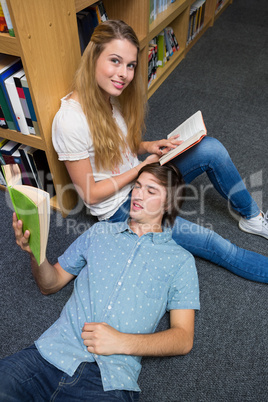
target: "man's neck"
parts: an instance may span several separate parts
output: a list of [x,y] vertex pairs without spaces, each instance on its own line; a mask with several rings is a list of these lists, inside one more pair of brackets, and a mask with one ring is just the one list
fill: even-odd
[[162,227],[161,223],[144,223],[138,222],[130,218],[129,223],[129,225],[132,231],[138,235],[140,238],[143,234],[154,232],[152,233],[162,232]]

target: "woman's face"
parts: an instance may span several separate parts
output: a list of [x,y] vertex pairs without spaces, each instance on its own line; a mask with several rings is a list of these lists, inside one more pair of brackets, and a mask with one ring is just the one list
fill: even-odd
[[115,39],[107,44],[97,60],[96,67],[96,80],[103,93],[104,97],[109,101],[110,96],[119,96],[134,78],[134,74],[137,63],[137,48],[131,42],[126,39]]

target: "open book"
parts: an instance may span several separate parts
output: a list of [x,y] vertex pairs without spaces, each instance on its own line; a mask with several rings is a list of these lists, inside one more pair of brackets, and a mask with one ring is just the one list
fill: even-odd
[[201,141],[204,136],[208,134],[204,123],[203,118],[201,111],[198,111],[180,125],[167,136],[167,139],[175,135],[180,134],[179,140],[183,141],[183,143],[179,145],[175,148],[171,150],[159,159],[159,163],[162,165],[166,163],[196,144]]
[[50,197],[48,193],[38,188],[22,184],[20,167],[16,164],[8,164],[1,167],[3,171],[13,206],[18,218],[23,221],[23,231],[28,230],[30,231],[29,244],[33,254],[39,265],[45,260],[50,221]]

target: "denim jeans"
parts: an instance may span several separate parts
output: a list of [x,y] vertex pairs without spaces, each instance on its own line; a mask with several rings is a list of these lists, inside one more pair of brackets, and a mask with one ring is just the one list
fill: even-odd
[[39,402],[43,401],[58,402],[73,402],[78,401],[97,402],[108,401],[106,402],[119,401],[134,402],[139,400],[139,392],[119,390],[109,391],[104,391],[103,388],[99,369],[97,363],[91,363],[85,362],[80,364],[72,378],[42,358],[42,357],[34,345],[13,355],[0,360],[0,401],[7,402]]
[[179,169],[186,183],[190,183],[198,176],[205,171],[214,187],[225,199],[229,201],[232,207],[247,219],[257,216],[260,212],[260,211],[257,205],[246,188],[243,181],[231,159],[226,149],[217,139],[210,137],[205,137],[201,142],[173,160],[174,165]]
[[[214,186],[221,195],[231,203],[232,207],[238,211],[241,215],[247,218],[253,217],[258,215],[260,211],[257,205],[248,192],[227,151],[219,141],[210,137],[205,137],[200,143],[175,159],[174,164],[178,167],[187,183],[189,183],[202,173],[207,172],[209,178]],[[268,257],[238,247],[217,234],[213,231],[198,225],[179,217],[177,217],[173,230],[173,237],[176,242],[195,256],[205,259],[225,268],[233,273],[250,280],[260,282],[268,283]],[[129,216],[130,201],[130,197],[108,221],[114,222],[124,220]]]

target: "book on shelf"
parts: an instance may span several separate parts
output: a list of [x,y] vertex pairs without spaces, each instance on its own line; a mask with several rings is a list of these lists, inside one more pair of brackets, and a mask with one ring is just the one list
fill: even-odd
[[13,76],[14,81],[15,85],[21,105],[29,132],[29,133],[34,135],[36,134],[35,130],[28,106],[22,84],[22,80],[25,76],[24,68],[15,73]]
[[22,133],[27,135],[30,134],[29,128],[27,124],[26,119],[20,100],[17,90],[14,78],[21,76],[23,69],[20,69],[19,71],[13,74],[4,80],[4,83],[11,103],[21,132]]
[[50,171],[45,152],[41,150],[24,144],[20,144],[18,150],[21,156],[25,169],[28,173],[28,175],[32,180],[34,182],[33,185],[48,192],[52,198],[55,194],[55,190],[52,179]]
[[19,126],[11,103],[8,95],[4,81],[14,73],[22,68],[22,64],[21,59],[15,56],[8,55],[4,54],[0,54],[0,104],[2,108],[9,129],[14,130],[21,131]]
[[178,140],[184,141],[182,143],[162,156],[159,160],[159,163],[162,165],[166,163],[176,157],[201,141],[207,134],[206,126],[205,126],[203,118],[201,111],[198,111],[190,117],[181,124],[166,137],[169,138],[175,135],[179,134]]
[[105,8],[102,1],[100,1],[80,11],[76,14],[77,18],[78,31],[80,43],[81,53],[83,53],[90,40],[92,34],[96,26],[97,26],[102,22],[107,20],[108,18]]
[[31,186],[23,185],[21,181],[21,173],[18,165],[14,164],[11,164],[2,166],[5,179],[12,203],[18,219],[22,220],[23,224],[23,231],[30,230],[29,245],[36,260],[39,265],[45,260],[50,221],[50,198],[48,193],[40,189]]
[[160,32],[157,37],[157,51],[158,67],[164,67],[167,61],[166,52],[165,38],[164,34],[164,30]]
[[193,3],[190,9],[190,14],[188,31],[187,38],[187,44],[189,44],[195,37],[200,31],[203,27],[204,21],[205,12],[206,0],[197,0],[197,1]]
[[0,149],[1,159],[0,161],[1,165],[10,164],[18,164],[21,171],[22,176],[23,184],[32,185],[32,183],[30,177],[29,177],[24,165],[20,154],[18,150],[20,145],[20,144],[10,140],[8,140]]
[[23,89],[24,93],[27,104],[32,122],[34,127],[35,133],[36,135],[40,136],[40,132],[39,127],[32,100],[28,84],[26,76],[25,75],[21,78],[21,82]]
[[0,127],[4,129],[7,129],[8,127],[3,111],[1,105],[0,108]]
[[9,34],[14,37],[15,35],[14,30],[10,16],[6,0],[1,0],[1,4],[4,15],[6,22]]
[[1,1],[0,4],[0,32],[3,33],[7,33],[9,32],[8,29],[4,14],[1,4]]

